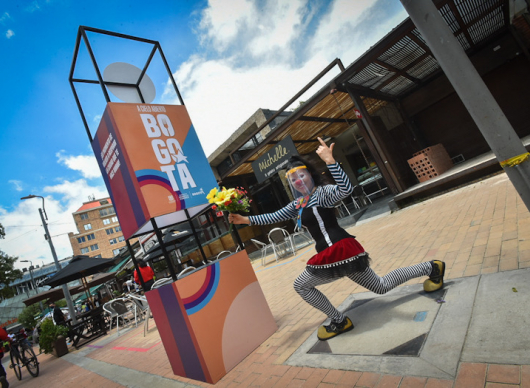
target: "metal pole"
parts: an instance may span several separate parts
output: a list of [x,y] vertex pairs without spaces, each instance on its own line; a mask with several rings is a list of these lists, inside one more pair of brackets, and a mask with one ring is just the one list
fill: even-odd
[[[61,267],[58,261],[57,255],[53,244],[51,236],[49,232],[47,224],[45,220],[43,210],[39,207],[39,212],[45,232],[45,237],[49,244],[55,264],[57,271],[61,270]],[[77,322],[74,306],[68,288],[67,284],[63,284],[62,289],[66,300],[69,313],[73,323],[76,324]]]
[[530,163],[528,159],[528,152],[517,135],[466,54],[431,0],[427,1],[409,0],[400,0],[432,52],[438,62],[492,150],[528,209],[530,210],[530,186],[527,182],[530,175]]

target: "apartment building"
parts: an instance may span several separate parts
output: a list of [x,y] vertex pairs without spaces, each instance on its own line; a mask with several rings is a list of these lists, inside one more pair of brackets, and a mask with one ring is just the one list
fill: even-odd
[[85,255],[97,258],[111,258],[117,255],[126,244],[114,207],[110,198],[105,198],[85,202],[77,211],[72,214],[77,227],[78,233],[70,233],[68,234],[74,255]]

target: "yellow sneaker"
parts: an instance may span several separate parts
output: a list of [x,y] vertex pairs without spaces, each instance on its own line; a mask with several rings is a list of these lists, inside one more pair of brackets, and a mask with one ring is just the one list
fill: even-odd
[[354,326],[350,319],[346,316],[345,319],[340,323],[331,322],[329,325],[324,325],[319,327],[318,331],[317,336],[319,340],[327,340],[345,332],[352,330]]
[[431,262],[433,267],[433,269],[429,277],[429,279],[425,280],[423,284],[425,292],[433,292],[438,290],[442,288],[444,284],[443,279],[445,271],[445,263],[441,261],[436,260]]

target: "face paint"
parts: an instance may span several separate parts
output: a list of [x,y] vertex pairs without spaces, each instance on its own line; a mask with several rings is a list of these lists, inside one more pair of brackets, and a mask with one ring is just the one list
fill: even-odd
[[313,190],[315,186],[313,179],[311,175],[305,166],[299,166],[293,168],[287,172],[286,177],[292,192],[294,198],[304,197],[310,195]]

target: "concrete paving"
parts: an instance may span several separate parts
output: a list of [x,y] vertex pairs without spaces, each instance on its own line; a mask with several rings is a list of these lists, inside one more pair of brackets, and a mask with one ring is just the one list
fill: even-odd
[[[278,327],[275,333],[217,383],[215,387],[308,387],[331,388],[361,387],[438,388],[530,388],[529,326],[530,230],[530,214],[516,193],[504,173],[392,213],[378,200],[376,209],[366,209],[359,217],[341,221],[370,254],[374,271],[382,275],[394,269],[436,259],[446,261],[446,288],[436,295],[422,293],[423,278],[414,279],[384,295],[374,295],[345,278],[318,288],[354,321],[355,329],[325,343],[317,343],[315,333],[326,317],[304,302],[294,291],[292,283],[303,270],[306,262],[315,252],[313,246],[300,246],[295,255],[277,261],[269,257],[265,266],[255,259],[253,266]],[[59,359],[41,354],[41,375],[34,379],[25,372],[22,381],[17,381],[12,370],[7,370],[11,387],[156,387],[207,387],[211,385],[173,375],[155,324],[150,324],[150,329],[145,338],[142,325],[103,337]]]

